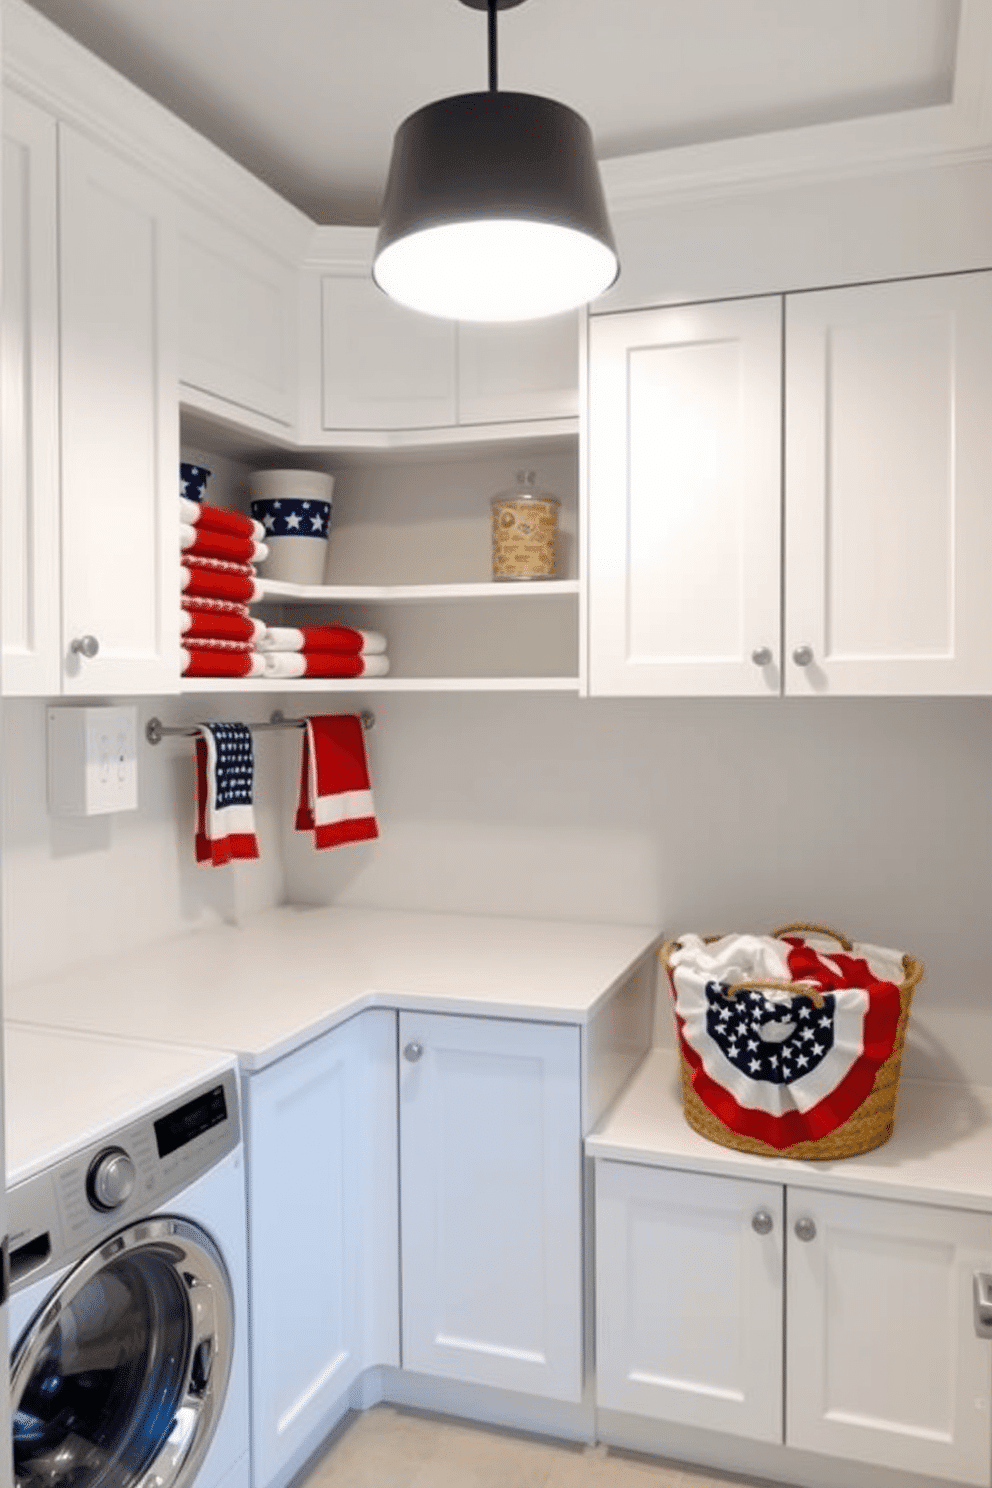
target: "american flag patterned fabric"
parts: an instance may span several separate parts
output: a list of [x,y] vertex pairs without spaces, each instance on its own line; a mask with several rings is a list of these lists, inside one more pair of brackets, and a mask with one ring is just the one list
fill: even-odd
[[274,537],[292,536],[327,537],[330,524],[331,504],[322,500],[285,498],[273,499],[266,498],[252,502],[252,514],[264,527],[267,535]]
[[[818,949],[801,936],[769,937],[732,935],[708,942],[695,935],[684,935],[668,958],[678,1036],[697,1096],[731,1130],[779,1149],[823,1138],[847,1121],[873,1090],[876,1075],[895,1048],[902,1008],[903,960],[897,951],[856,945],[850,953]],[[748,987],[747,982],[774,984]]]
[[252,859],[260,857],[253,812],[253,746],[250,730],[246,724],[232,722],[199,725],[199,735],[196,740],[197,816],[195,843],[195,860],[221,866],[236,859]]

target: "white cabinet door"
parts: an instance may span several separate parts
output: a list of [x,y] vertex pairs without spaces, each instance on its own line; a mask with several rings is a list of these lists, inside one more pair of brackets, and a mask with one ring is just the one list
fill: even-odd
[[776,695],[779,691],[781,480],[781,301],[776,297],[594,318],[590,324],[588,467],[589,682],[592,694],[711,694]]
[[2,556],[2,679],[4,695],[54,695],[60,691],[60,634],[57,165],[56,121],[9,90],[3,98],[3,241],[2,382],[2,531],[0,549]]
[[582,1391],[581,1163],[579,1029],[454,1015],[400,1014],[400,1072],[403,1364],[411,1370],[568,1401],[579,1401]]
[[[175,340],[175,207],[169,194],[151,176],[60,125],[63,661],[65,692],[137,694],[179,690],[177,509],[179,444]],[[95,636],[100,653],[88,660],[72,647],[82,636]]]
[[782,1438],[783,1189],[778,1185],[601,1161],[596,1165],[597,1289],[597,1403],[603,1407],[779,1444]]
[[180,208],[178,230],[179,320],[179,375],[186,402],[196,404],[202,394],[233,404],[233,409],[259,414],[287,427],[295,422],[298,293],[297,270],[218,219],[183,202]]
[[457,421],[455,323],[432,319],[396,305],[377,288],[370,276],[325,276],[321,280],[323,423],[324,430],[382,430],[451,426]]
[[396,1015],[375,1009],[359,1015],[336,1030],[248,1079],[249,1227],[253,1417],[253,1481],[257,1488],[287,1481],[339,1413],[343,1396],[360,1372],[373,1364],[398,1364],[398,1232],[396,1182]]
[[[792,1446],[866,1463],[980,1485],[990,1484],[992,1345],[975,1337],[972,1314],[973,1273],[992,1269],[992,1217],[915,1204],[790,1189],[787,1276],[788,1311],[787,1442]],[[816,1235],[803,1243],[794,1229],[799,1220],[812,1221]]]
[[575,313],[535,321],[500,325],[459,323],[457,338],[458,362],[458,419],[462,425],[577,417],[578,408],[579,318]]
[[[992,689],[992,586],[989,582],[992,519],[987,481],[992,455],[992,274],[977,273],[787,296],[786,305],[786,691],[800,694],[989,693]],[[799,667],[792,658],[799,648],[810,648],[813,661]]]

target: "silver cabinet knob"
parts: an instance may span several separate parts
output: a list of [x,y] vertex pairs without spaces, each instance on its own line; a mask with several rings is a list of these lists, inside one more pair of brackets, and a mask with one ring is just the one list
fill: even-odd
[[813,648],[808,645],[803,645],[798,647],[793,651],[792,658],[795,664],[800,667],[805,667],[810,665],[814,658]]
[[404,1056],[409,1062],[418,1062],[424,1053],[423,1045],[416,1041],[412,1041],[405,1046],[403,1052]]
[[771,664],[773,657],[771,649],[765,645],[754,650],[751,655],[751,659],[754,665],[760,668],[763,668]]
[[99,641],[95,636],[87,634],[73,639],[70,645],[70,651],[89,659],[95,658],[99,651]]
[[751,1221],[753,1230],[760,1235],[767,1235],[773,1230],[773,1219],[771,1214],[766,1210],[760,1209],[753,1216]]
[[794,1227],[794,1231],[797,1238],[803,1242],[811,1242],[816,1236],[816,1227],[815,1222],[810,1218],[804,1217],[797,1220]]
[[115,1147],[106,1149],[97,1156],[90,1167],[87,1179],[87,1193],[92,1207],[104,1211],[114,1210],[124,1204],[134,1190],[136,1174],[133,1162],[124,1149]]

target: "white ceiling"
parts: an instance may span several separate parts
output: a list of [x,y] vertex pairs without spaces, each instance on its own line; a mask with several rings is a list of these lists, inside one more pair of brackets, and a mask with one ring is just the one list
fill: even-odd
[[[406,114],[437,97],[486,88],[486,17],[452,0],[122,0],[30,0],[35,8],[118,69],[321,223],[374,224],[377,216],[394,131]],[[546,94],[576,108],[590,123],[601,159],[935,107],[952,102],[962,0],[532,0],[499,16],[500,87]]]

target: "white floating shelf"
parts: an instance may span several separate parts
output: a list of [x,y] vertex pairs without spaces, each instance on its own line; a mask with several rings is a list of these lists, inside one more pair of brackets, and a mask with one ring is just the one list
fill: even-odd
[[435,584],[306,586],[259,578],[261,596],[252,603],[273,602],[334,603],[348,602],[381,603],[442,602],[456,600],[487,600],[506,601],[511,599],[558,598],[579,593],[579,580],[548,580]]
[[179,690],[181,694],[241,693],[265,694],[288,693],[362,692],[515,691],[550,691],[579,693],[580,685],[578,677],[515,677],[365,678],[262,679],[258,678],[181,678]]

